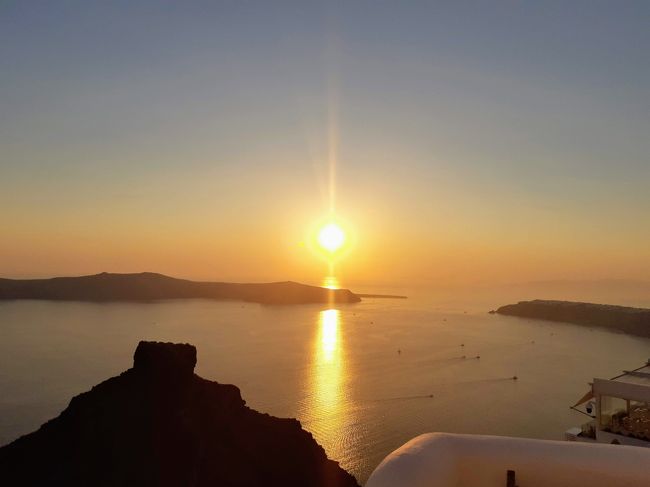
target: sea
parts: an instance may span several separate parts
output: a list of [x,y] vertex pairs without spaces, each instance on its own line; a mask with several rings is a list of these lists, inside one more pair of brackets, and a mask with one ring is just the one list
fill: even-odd
[[590,419],[568,408],[586,392],[593,377],[610,378],[625,369],[637,368],[650,358],[650,339],[576,325],[488,314],[488,310],[517,300],[516,288],[498,297],[469,293],[460,297],[433,291],[399,289],[408,299],[368,298],[357,304],[272,306],[229,301],[181,300],[140,303],[57,302],[32,300],[0,301],[0,445],[33,431],[63,410],[72,397],[131,367],[135,348],[140,340],[192,343],[198,350],[197,374],[207,379],[238,386],[249,407],[278,417],[296,417],[328,454],[363,483],[387,454],[414,437],[427,432],[454,432],[563,440],[564,431]]

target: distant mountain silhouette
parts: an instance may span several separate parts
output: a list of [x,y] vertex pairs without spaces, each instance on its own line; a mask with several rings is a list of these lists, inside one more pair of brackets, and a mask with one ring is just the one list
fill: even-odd
[[193,345],[152,342],[140,342],[135,352],[133,368],[94,387],[89,391],[74,397],[61,415],[42,425],[40,429],[0,448],[0,483],[7,486],[88,487],[212,487],[216,486],[251,487],[265,486],[306,487],[358,487],[355,478],[326,456],[325,451],[295,419],[282,419],[260,413],[247,407],[237,387],[206,380],[193,373],[196,360],[196,349]]
[[496,313],[515,316],[572,323],[582,325],[603,327],[645,337],[650,337],[650,309],[578,302],[547,300],[534,300],[532,301],[522,301],[516,304],[506,305],[497,309]]
[[334,290],[292,282],[258,283],[248,283],[200,282],[174,278],[160,274],[145,272],[144,273],[126,274],[103,273],[95,275],[75,277],[59,277],[48,279],[17,280],[0,278],[0,299],[32,299],[94,301],[144,301],[168,299],[199,298],[226,300],[238,300],[268,304],[326,303],[331,301],[341,303],[359,302],[360,298],[347,289]]

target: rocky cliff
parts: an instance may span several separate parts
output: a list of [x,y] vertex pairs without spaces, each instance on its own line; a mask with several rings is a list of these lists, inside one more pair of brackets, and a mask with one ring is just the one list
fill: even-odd
[[0,484],[10,486],[140,486],[188,487],[219,486],[275,486],[358,487],[355,478],[326,456],[325,452],[297,420],[276,418],[248,408],[237,387],[206,380],[194,374],[196,351],[193,345],[152,342],[140,342],[135,352],[134,367],[74,398],[60,416],[42,425],[40,429],[0,448]]
[[578,324],[582,325],[603,327],[636,335],[650,337],[650,309],[577,302],[545,300],[535,300],[531,301],[524,301],[514,304],[503,306],[495,311],[499,314]]

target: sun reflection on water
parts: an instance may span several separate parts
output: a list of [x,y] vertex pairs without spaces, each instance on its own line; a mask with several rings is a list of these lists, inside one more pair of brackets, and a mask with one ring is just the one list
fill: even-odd
[[346,454],[343,447],[345,435],[346,411],[346,404],[344,394],[344,387],[346,379],[344,346],[344,340],[342,340],[340,311],[336,309],[328,309],[320,312],[318,316],[318,324],[313,344],[311,365],[309,370],[309,374],[307,402],[303,417],[304,424],[312,433],[317,440],[325,449],[330,457],[341,460]]
[[321,346],[324,363],[330,363],[335,357],[335,353],[337,349],[338,331],[339,311],[334,309],[330,309],[321,312]]

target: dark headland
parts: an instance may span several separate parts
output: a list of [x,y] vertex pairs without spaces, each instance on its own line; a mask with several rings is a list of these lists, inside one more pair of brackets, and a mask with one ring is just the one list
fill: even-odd
[[19,299],[66,300],[83,301],[152,301],[156,300],[201,298],[221,300],[236,300],[268,304],[297,304],[334,302],[339,303],[352,303],[361,301],[359,297],[347,289],[338,289],[334,290],[292,282],[250,283],[201,282],[174,278],[160,274],[145,272],[130,274],[102,273],[94,275],[75,277],[57,277],[49,279],[40,279],[20,280],[0,278],[0,300]]
[[260,413],[247,407],[237,387],[210,381],[195,375],[196,349],[192,345],[140,341],[134,356],[134,366],[120,375],[107,380],[72,399],[68,407],[57,417],[47,422],[36,431],[0,448],[0,484],[10,486],[85,486],[193,487],[234,486],[359,487],[355,478],[326,456],[325,451],[295,419],[282,419]]
[[645,337],[650,337],[650,309],[578,302],[547,300],[534,300],[532,301],[525,301],[500,307],[495,312],[499,314],[570,323],[589,326],[597,326]]

